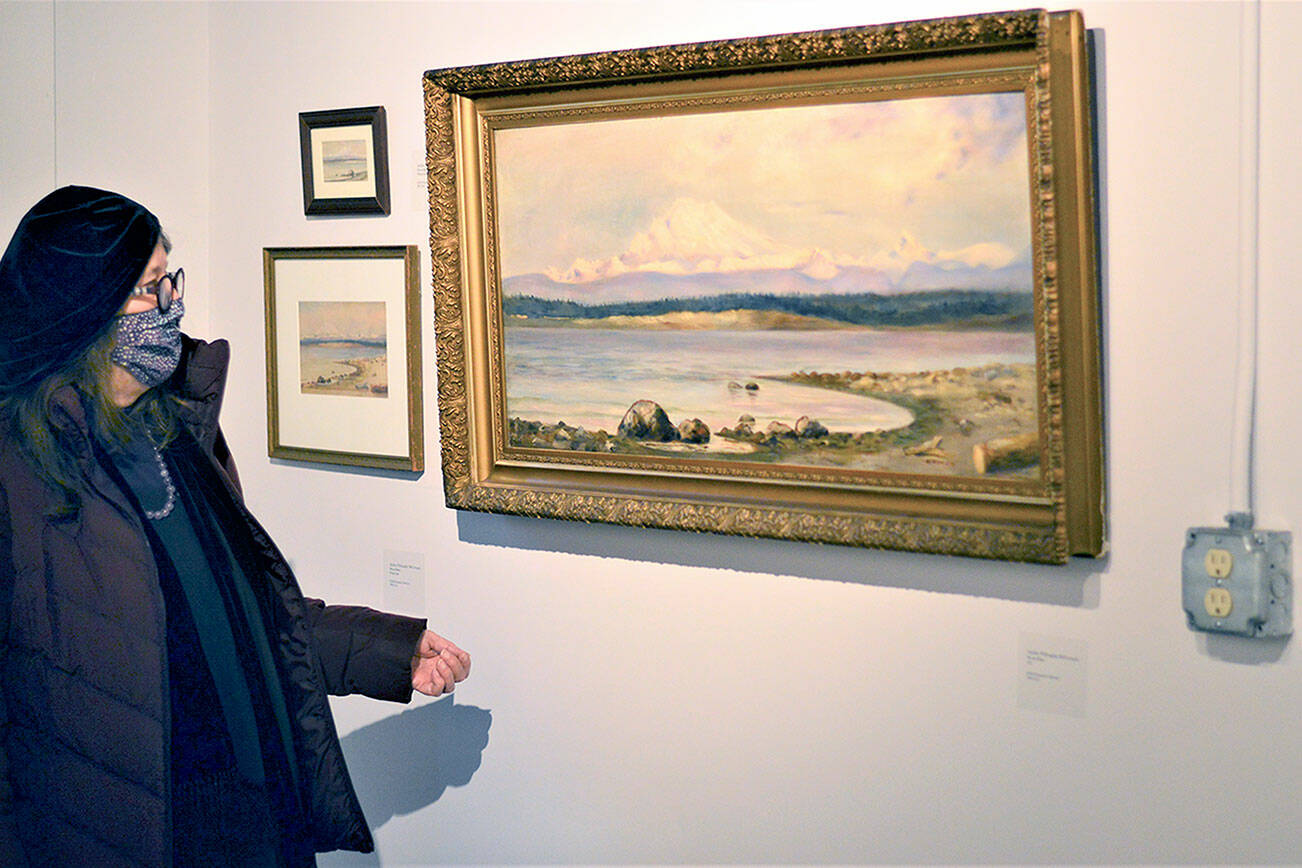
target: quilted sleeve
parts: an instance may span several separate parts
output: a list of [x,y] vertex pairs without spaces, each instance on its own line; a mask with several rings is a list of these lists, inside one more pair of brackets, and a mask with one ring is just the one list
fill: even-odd
[[425,619],[390,614],[359,606],[327,606],[322,601],[308,598],[305,602],[316,651],[329,693],[336,695],[360,694],[376,699],[400,702],[409,702],[412,695],[412,660],[426,625]]

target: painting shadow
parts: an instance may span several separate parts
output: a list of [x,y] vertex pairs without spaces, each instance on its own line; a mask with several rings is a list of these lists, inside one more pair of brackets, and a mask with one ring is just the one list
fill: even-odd
[[606,557],[673,565],[712,568],[856,584],[902,588],[1091,609],[1099,607],[1101,576],[1109,570],[1110,558],[1075,558],[1062,566],[1055,566],[737,536],[462,511],[457,514],[459,539],[473,544]]
[[[435,803],[449,787],[465,786],[480,767],[492,720],[491,711],[474,706],[456,705],[452,697],[423,704],[357,729],[341,739],[350,774],[369,826],[374,832],[396,816],[408,815]],[[348,854],[340,864],[380,865],[377,853],[369,854]]]

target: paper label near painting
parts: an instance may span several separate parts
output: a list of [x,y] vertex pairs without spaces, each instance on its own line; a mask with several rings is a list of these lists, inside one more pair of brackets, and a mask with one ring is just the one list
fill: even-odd
[[1087,645],[1083,640],[1024,633],[1020,641],[1018,669],[1019,682],[1017,703],[1020,708],[1079,717],[1086,717],[1087,687],[1086,675]]
[[425,608],[425,556],[421,553],[390,550],[385,550],[383,554],[382,579],[383,585],[383,605],[387,611],[422,615]]

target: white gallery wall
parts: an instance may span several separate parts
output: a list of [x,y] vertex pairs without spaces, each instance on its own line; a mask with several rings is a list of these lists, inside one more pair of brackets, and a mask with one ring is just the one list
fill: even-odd
[[[474,655],[474,674],[451,699],[396,707],[348,697],[334,706],[360,792],[377,835],[377,855],[324,857],[323,865],[630,863],[1296,862],[1302,859],[1302,656],[1293,643],[1257,643],[1190,633],[1180,608],[1179,558],[1186,527],[1219,522],[1228,509],[1238,271],[1240,10],[1238,2],[1081,2],[1099,47],[1110,556],[1057,568],[452,512],[444,507],[439,465],[420,74],[435,67],[882,22],[1004,8],[975,2],[534,1],[530,2],[328,3],[0,2],[0,230],[6,239],[25,207],[55,184],[88,183],[121,189],[156,209],[178,243],[172,259],[191,275],[191,331],[230,339],[235,353],[224,419],[252,508],[288,554],[309,594],[383,607],[385,551],[418,553],[425,561],[424,615]],[[421,244],[427,468],[418,479],[267,459],[262,258],[264,246]],[[1302,468],[1296,448],[1302,307],[1291,300],[1302,270],[1296,203],[1302,200],[1302,112],[1297,111],[1302,4],[1265,2],[1262,9],[1260,380],[1257,505],[1259,526],[1302,532]],[[390,217],[303,217],[296,117],[300,111],[378,105],[387,107],[393,208]],[[1080,646],[1087,697],[1082,715],[1027,710],[1017,703],[1027,637]]]

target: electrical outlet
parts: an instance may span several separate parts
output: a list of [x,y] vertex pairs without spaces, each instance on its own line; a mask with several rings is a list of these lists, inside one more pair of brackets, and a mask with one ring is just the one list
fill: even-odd
[[1287,532],[1253,530],[1249,521],[1234,513],[1227,528],[1191,528],[1187,533],[1182,561],[1183,583],[1183,605],[1192,629],[1254,637],[1277,637],[1290,635],[1292,631],[1291,534]]

